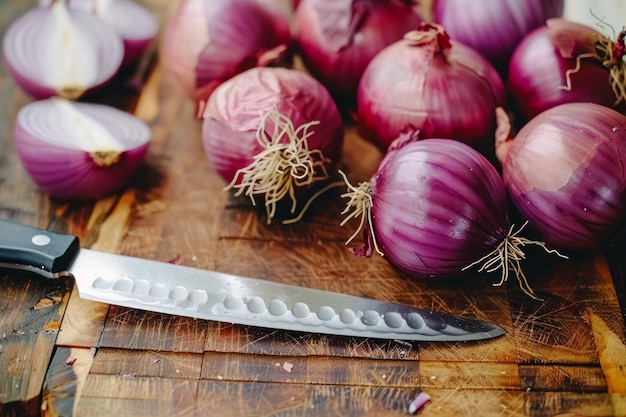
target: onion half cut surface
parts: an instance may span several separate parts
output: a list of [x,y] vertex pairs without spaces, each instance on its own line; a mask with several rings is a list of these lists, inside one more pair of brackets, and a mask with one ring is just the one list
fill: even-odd
[[145,158],[152,135],[150,128],[141,120],[130,114],[106,105],[76,102],[58,98],[31,102],[18,112],[15,129],[15,138],[17,153],[25,169],[34,182],[43,190],[55,197],[82,200],[96,199],[110,194],[126,185]]

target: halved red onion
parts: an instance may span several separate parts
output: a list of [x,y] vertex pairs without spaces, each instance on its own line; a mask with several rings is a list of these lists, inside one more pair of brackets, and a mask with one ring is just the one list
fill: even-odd
[[106,105],[70,101],[58,98],[32,102],[19,109],[15,127],[15,140],[18,155],[26,171],[35,183],[44,191],[55,197],[76,200],[86,200],[97,199],[112,193],[126,185],[145,158],[151,138],[151,130],[144,122],[130,114]]
[[[521,118],[520,125],[551,107],[570,102],[593,102],[621,111],[625,109],[626,95],[626,63],[622,58],[624,54],[624,40],[613,42],[594,29],[583,25],[561,19],[550,19],[547,24],[536,29],[525,37],[516,48],[511,58],[507,86],[516,114]],[[607,48],[602,52],[602,41]]]
[[415,0],[368,0],[364,1],[312,0],[304,0],[298,5],[295,16],[295,36],[299,51],[308,70],[329,89],[334,96],[342,98],[353,97],[356,93],[360,77],[370,60],[386,46],[401,39],[408,32],[417,28],[423,19],[416,9]]
[[471,6],[464,0],[434,0],[434,21],[444,26],[451,38],[472,48],[490,61],[502,76],[506,76],[510,57],[518,43],[535,28],[544,25],[546,20],[550,18],[562,16],[564,8],[564,0],[473,0]]
[[340,160],[344,135],[342,119],[336,106],[327,90],[316,79],[304,72],[288,68],[259,67],[242,72],[219,86],[210,97],[203,115],[202,138],[207,157],[220,175],[236,195],[245,194],[254,202],[257,198],[265,200],[269,221],[276,212],[276,204],[283,200],[292,201],[292,213],[299,195],[328,180],[331,171]]
[[68,9],[64,2],[58,0],[51,7],[32,9],[13,22],[6,31],[3,40],[3,51],[7,68],[18,85],[36,100],[56,96],[74,99],[80,97],[86,92],[102,86],[114,76],[120,67],[124,53],[123,43],[118,34],[107,24],[93,15]]
[[164,36],[163,51],[165,69],[174,82],[190,97],[194,98],[202,107],[215,87],[235,75],[252,67],[269,65],[284,58],[289,55],[291,39],[289,17],[284,8],[278,5],[271,7],[268,1],[240,0],[182,0],[167,25]]
[[501,177],[489,160],[473,148],[457,140],[432,138],[419,140],[419,132],[407,127],[399,136],[389,149],[369,183],[362,183],[358,188],[349,185],[349,192],[345,194],[350,200],[344,213],[351,213],[344,221],[354,217],[360,218],[364,237],[364,247],[351,249],[355,254],[370,257],[375,250],[399,269],[417,278],[440,278],[460,276],[475,265],[482,265],[480,271],[501,271],[501,284],[507,280],[510,272],[518,278],[523,289],[529,294],[533,295],[519,263],[525,258],[522,247],[534,242],[519,236],[519,229],[515,231],[509,220],[507,192]]
[[[135,64],[158,34],[159,28],[159,23],[155,15],[142,5],[133,0],[64,0],[71,9],[93,14],[101,18],[112,26],[122,38],[125,52],[122,66],[127,66]],[[38,0],[39,7],[48,7],[57,0]]]
[[543,241],[556,248],[572,250],[582,250],[595,249],[626,226],[626,116],[604,106],[591,103],[566,103],[544,111],[525,124],[512,140],[505,138],[497,143],[498,157],[502,164],[504,182],[515,205]]
[[357,121],[367,134],[385,150],[406,126],[410,125],[420,130],[423,137],[452,138],[486,151],[493,148],[493,136],[496,126],[495,109],[505,104],[505,91],[503,83],[497,72],[489,62],[472,49],[457,42],[451,41],[440,25],[422,24],[419,29],[406,34],[404,39],[385,48],[370,62],[361,79],[357,94]]

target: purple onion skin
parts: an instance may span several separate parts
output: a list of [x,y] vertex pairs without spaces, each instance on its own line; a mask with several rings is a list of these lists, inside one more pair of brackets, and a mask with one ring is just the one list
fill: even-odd
[[[67,200],[84,201],[95,200],[111,194],[119,190],[127,184],[129,179],[144,161],[149,147],[149,142],[137,147],[123,152],[118,162],[114,165],[106,168],[98,167],[87,152],[76,149],[63,149],[56,145],[43,141],[27,132],[17,123],[15,129],[15,136],[21,138],[16,143],[17,153],[26,171],[39,188],[54,197]],[[49,163],[40,163],[44,154]]]
[[492,65],[473,50],[454,41],[444,57],[440,52],[435,54],[430,66],[423,64],[428,60],[424,46],[413,46],[408,40],[401,40],[385,48],[370,62],[361,79],[357,95],[357,121],[367,135],[384,151],[408,124],[417,128],[423,138],[453,138],[486,152],[493,147],[493,137],[496,127],[495,108],[504,106],[506,101],[504,84]]
[[465,0],[435,0],[433,10],[435,22],[442,24],[452,38],[474,49],[490,61],[503,77],[507,74],[509,60],[517,44],[529,33],[534,29],[544,24],[548,18],[562,16],[564,9],[564,0],[472,0],[471,5]]
[[413,276],[427,278],[444,278],[464,274],[463,269],[492,251],[505,237],[510,226],[507,214],[507,193],[501,178],[491,163],[476,150],[458,141],[450,139],[426,139],[409,143],[387,154],[370,182],[374,231],[379,247],[390,262],[401,270]]
[[624,106],[614,107],[617,99],[611,85],[609,71],[599,61],[584,59],[580,61],[580,70],[570,75],[572,90],[567,90],[559,87],[567,85],[566,71],[576,68],[577,62],[575,58],[564,58],[549,38],[549,28],[545,25],[536,29],[521,41],[511,58],[507,85],[507,89],[517,116],[521,118],[520,122],[524,123],[546,110],[561,104],[573,102],[591,102],[622,111]]
[[515,205],[523,217],[527,219],[542,241],[554,248],[576,251],[595,249],[625,226],[626,218],[626,116],[606,107],[591,103],[566,103],[545,111],[526,124],[512,141],[507,156],[503,158],[503,179]]
[[[291,44],[290,26],[287,14],[280,9],[270,7],[259,2],[247,0],[218,0],[225,4],[221,6],[205,6],[207,17],[207,25],[209,33],[209,42],[199,54],[196,67],[196,92],[195,99],[204,102],[216,86],[237,74],[254,67],[266,66],[277,61],[284,60],[288,62]],[[276,56],[271,51],[281,47],[285,49]],[[207,0],[213,3],[217,0]]]
[[[385,47],[401,39],[405,33],[416,28],[423,19],[413,5],[403,3],[399,1],[390,1],[372,0],[343,2],[345,11],[337,10],[337,0],[302,0],[295,14],[295,36],[302,59],[309,72],[324,84],[335,97],[353,96],[357,90],[360,77],[370,60]],[[345,19],[348,12],[354,13],[354,20],[360,22],[351,29],[341,27],[341,18]]]
[[149,39],[125,39],[123,40],[125,52],[124,58],[122,63],[122,67],[127,68],[132,67],[138,64],[144,54],[148,49],[150,45],[154,40],[153,38]]
[[253,67],[274,64],[282,66],[290,66],[292,41],[289,15],[284,8],[267,0],[262,1],[246,0],[181,0],[169,21],[164,32],[162,53],[166,72],[178,87],[188,96],[203,104],[218,85],[239,73]]
[[[56,96],[58,92],[53,88],[48,87],[40,83],[34,81],[29,78],[23,76],[19,71],[15,70],[11,64],[5,59],[4,61],[7,69],[12,78],[21,89],[34,100],[40,100]],[[90,91],[99,88],[99,86],[94,87],[96,88],[90,89]],[[108,79],[105,83],[109,81]]]
[[261,119],[261,115],[275,105],[278,111],[288,117],[296,128],[313,120],[321,123],[310,128],[314,133],[307,141],[309,149],[320,149],[326,158],[332,160],[329,168],[337,163],[341,155],[344,135],[342,119],[336,106],[327,90],[310,75],[298,70],[274,67],[258,67],[242,72],[219,86],[210,97],[205,110],[202,128],[202,137],[206,155],[225,182],[230,183],[235,176],[238,169],[246,167],[253,162],[255,156],[264,149],[255,138]]

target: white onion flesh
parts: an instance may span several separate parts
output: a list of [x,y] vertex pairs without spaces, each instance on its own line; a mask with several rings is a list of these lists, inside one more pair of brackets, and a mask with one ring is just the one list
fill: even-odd
[[6,31],[3,40],[3,51],[7,68],[17,83],[33,98],[40,99],[58,96],[74,99],[80,97],[86,92],[103,85],[116,74],[123,60],[124,48],[122,40],[112,27],[93,15],[69,9],[64,3],[59,1],[48,8],[36,8],[29,11],[13,22]]
[[144,122],[130,114],[106,105],[71,101],[59,98],[54,98],[32,102],[21,108],[16,118],[15,135],[17,153],[26,171],[39,187],[53,196],[68,199],[86,200],[99,198],[118,190],[126,184],[145,158],[151,138],[151,130]]

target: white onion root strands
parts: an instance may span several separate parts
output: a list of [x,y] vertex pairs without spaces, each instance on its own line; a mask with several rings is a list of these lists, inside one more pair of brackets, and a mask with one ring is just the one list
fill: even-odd
[[464,271],[479,265],[478,273],[484,271],[489,273],[501,270],[501,278],[499,282],[492,285],[496,286],[500,286],[508,280],[511,270],[519,282],[521,290],[534,299],[541,300],[535,293],[528,281],[520,262],[526,258],[523,247],[531,244],[539,246],[545,250],[548,254],[555,254],[564,259],[569,259],[566,255],[561,254],[557,250],[548,248],[544,242],[528,239],[519,235],[529,222],[525,222],[517,231],[513,230],[516,226],[512,225],[508,233],[500,244],[491,252],[475,262],[463,268]]
[[[297,201],[295,193],[295,188],[309,186],[316,182],[326,180],[330,177],[325,166],[330,162],[319,149],[308,150],[307,140],[313,133],[310,129],[320,121],[312,121],[295,128],[288,117],[279,113],[275,107],[273,107],[262,116],[256,136],[257,141],[265,149],[253,157],[254,161],[249,165],[238,170],[231,183],[226,186],[226,190],[236,190],[235,195],[238,196],[243,194],[249,197],[254,205],[257,197],[261,196],[265,202],[269,223],[275,214],[277,203],[288,197],[292,202],[291,211],[293,215],[297,206]],[[267,132],[269,125],[273,126],[272,132],[268,138]]]
[[624,58],[626,51],[626,45],[625,41],[626,29],[623,29],[617,36],[613,30],[616,39],[612,40],[599,32],[580,24],[566,21],[562,19],[551,19],[546,22],[550,30],[550,36],[564,58],[576,58],[576,67],[566,72],[567,84],[561,88],[571,91],[571,74],[580,71],[581,60],[590,59],[600,63],[610,71],[610,84],[615,94],[616,100],[614,106],[626,102],[626,62]]
[[532,244],[542,247],[549,253],[558,253],[547,248],[543,243],[530,240],[519,236],[520,230],[515,231],[508,218],[506,189],[498,173],[490,162],[476,150],[454,139],[418,139],[418,133],[407,129],[399,136],[381,162],[376,173],[370,181],[354,186],[343,176],[349,190],[341,196],[349,199],[343,214],[342,226],[351,219],[360,219],[357,231],[346,241],[348,245],[359,232],[363,232],[363,247],[349,249],[356,255],[369,257],[376,251],[399,269],[414,277],[431,279],[461,276],[474,266],[480,266],[479,272],[501,271],[501,280],[494,285],[498,286],[507,281],[512,272],[519,281],[520,288],[531,297],[537,298],[522,270],[521,262],[525,257],[522,247]]
[[[261,190],[269,191],[266,208],[276,217],[285,215],[294,198],[299,199],[323,186],[328,176],[340,162],[343,150],[344,126],[338,109],[327,89],[318,81],[304,71],[278,67],[257,67],[245,71],[222,83],[210,96],[203,114],[202,131],[202,140],[206,156],[225,183],[231,184],[231,189],[259,200],[263,198]],[[285,197],[284,202],[278,203],[279,197]]]
[[496,154],[501,163],[504,182],[514,204],[538,237],[552,247],[562,250],[575,251],[596,250],[622,232],[626,226],[626,116],[605,106],[592,103],[565,103],[542,112],[524,125],[514,137],[498,138]]
[[625,96],[626,92],[626,64],[624,60],[624,38],[613,42],[594,29],[577,23],[555,18],[528,34],[518,45],[511,58],[507,83],[507,89],[510,96],[513,112],[516,116],[515,125],[519,127],[547,109],[566,103],[575,102],[592,102],[623,112],[626,108]]
[[495,108],[505,106],[505,89],[501,78],[493,66],[483,57],[472,49],[450,39],[442,26],[424,23],[416,30],[407,33],[403,39],[383,49],[367,66],[360,81],[357,96],[356,120],[367,136],[385,150],[408,124],[420,130],[423,138],[446,138],[458,140],[489,154],[493,153],[493,135],[496,127]]
[[7,68],[15,81],[26,93],[36,99],[43,99],[55,96],[73,99],[79,98],[87,92],[102,86],[112,79],[120,67],[124,54],[124,46],[121,38],[110,25],[93,15],[69,9],[63,1],[57,1],[50,6],[32,9],[11,23],[4,35],[2,47]]
[[30,103],[21,108],[17,116],[14,134],[18,156],[27,173],[40,188],[54,197],[73,200],[91,200],[103,197],[120,189],[128,183],[145,158],[151,138],[151,130],[144,122],[132,115],[112,107],[100,104],[74,102],[59,98],[51,98]]

